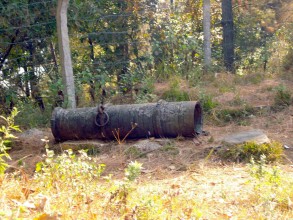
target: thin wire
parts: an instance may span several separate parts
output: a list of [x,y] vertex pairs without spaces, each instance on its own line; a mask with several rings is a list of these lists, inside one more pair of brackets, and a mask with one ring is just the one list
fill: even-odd
[[39,23],[31,25],[26,25],[18,27],[13,27],[7,28],[3,29],[5,28],[0,29],[0,31],[9,30],[18,30],[26,28],[36,27],[39,26],[43,26],[45,27],[46,25],[56,23],[56,20],[52,22]]

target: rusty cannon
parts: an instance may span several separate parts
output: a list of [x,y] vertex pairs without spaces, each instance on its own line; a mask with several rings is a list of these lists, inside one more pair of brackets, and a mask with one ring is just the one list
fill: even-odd
[[191,137],[202,132],[203,119],[201,106],[199,102],[192,101],[182,102],[172,102],[161,101],[155,103],[124,105],[114,105],[106,107],[102,106],[94,107],[71,109],[64,109],[59,107],[55,108],[52,114],[51,125],[52,132],[56,141],[76,140],[85,139],[113,139],[118,138],[122,140],[125,137],[134,139],[139,138],[157,137],[155,138],[169,137],[173,138],[178,136]]

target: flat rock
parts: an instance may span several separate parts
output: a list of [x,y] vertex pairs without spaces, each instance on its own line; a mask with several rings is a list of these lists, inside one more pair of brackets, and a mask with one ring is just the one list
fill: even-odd
[[112,143],[108,142],[101,141],[97,140],[79,140],[77,141],[67,141],[60,143],[58,143],[59,147],[63,150],[73,149],[71,150],[76,151],[83,149],[98,149],[110,147]]
[[234,133],[229,135],[223,138],[222,141],[231,144],[241,144],[247,142],[255,142],[256,144],[269,143],[270,141],[266,134],[262,133],[264,132],[260,130],[255,129],[257,130],[242,131],[244,132]]
[[133,147],[135,147],[143,152],[147,152],[152,151],[158,149],[162,147],[162,145],[153,140],[147,139],[143,140],[141,140],[134,144],[133,143]]

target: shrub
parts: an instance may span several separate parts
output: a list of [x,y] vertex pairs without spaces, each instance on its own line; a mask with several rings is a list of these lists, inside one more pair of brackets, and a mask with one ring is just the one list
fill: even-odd
[[291,92],[283,85],[279,85],[275,90],[276,92],[274,101],[275,108],[280,109],[281,109],[285,107],[290,105],[291,103]]
[[249,162],[252,158],[257,161],[260,161],[263,155],[267,158],[266,161],[270,163],[271,162],[273,162],[281,160],[282,156],[284,155],[283,151],[283,147],[281,143],[274,141],[270,143],[257,144],[253,142],[248,142],[243,144],[237,145],[228,145],[222,148],[218,151],[218,155],[222,158],[229,161],[238,162]]
[[44,162],[39,162],[36,166],[36,173],[37,171],[36,179],[43,185],[48,189],[57,185],[61,186],[66,187],[70,186],[74,188],[83,188],[83,183],[99,177],[100,177],[103,172],[105,168],[105,164],[99,164],[97,165],[93,158],[88,156],[86,152],[83,150],[78,151],[79,155],[74,154],[71,149],[64,151],[61,155],[55,156],[54,151],[48,149],[48,146],[46,146],[46,158]]

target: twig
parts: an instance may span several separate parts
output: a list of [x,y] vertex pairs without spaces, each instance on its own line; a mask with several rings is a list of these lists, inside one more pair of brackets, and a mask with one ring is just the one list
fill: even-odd
[[120,128],[116,129],[115,128],[113,132],[112,130],[112,133],[115,139],[118,143],[119,145],[123,143],[125,140],[130,134],[138,125],[137,123],[131,123],[131,127],[132,127],[124,137],[121,141],[120,134]]
[[29,157],[32,157],[34,155],[30,154],[28,155],[23,157],[17,160],[16,162],[12,163],[12,165],[9,165],[9,167],[14,168],[13,166],[15,165],[20,161],[25,159]]

